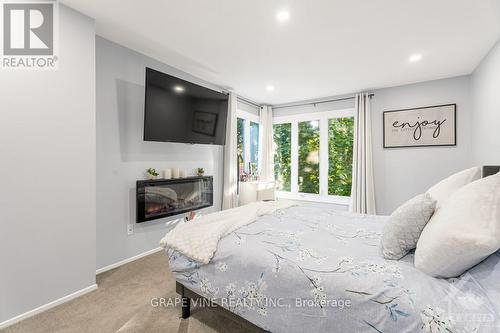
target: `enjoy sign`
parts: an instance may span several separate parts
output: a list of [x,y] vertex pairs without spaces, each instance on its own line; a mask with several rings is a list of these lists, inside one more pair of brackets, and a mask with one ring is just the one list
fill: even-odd
[[383,112],[384,134],[384,148],[413,147],[440,146],[456,146],[456,104],[445,105],[408,109]]

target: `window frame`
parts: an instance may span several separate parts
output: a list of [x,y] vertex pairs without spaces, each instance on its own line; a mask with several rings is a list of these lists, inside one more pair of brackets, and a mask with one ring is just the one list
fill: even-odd
[[243,132],[244,140],[243,138],[244,154],[243,158],[244,164],[244,168],[245,172],[249,172],[248,164],[251,160],[250,145],[251,147],[250,128],[250,122],[257,123],[259,126],[258,151],[258,161],[257,170],[260,174],[261,167],[262,155],[262,133],[260,129],[260,116],[240,109],[236,109],[236,118],[244,119]]
[[[273,125],[278,124],[291,123],[291,191],[275,191],[278,198],[308,201],[331,203],[343,205],[349,205],[351,201],[351,197],[332,195],[328,195],[328,166],[329,162],[328,131],[328,123],[329,119],[350,117],[354,117],[355,113],[354,108],[332,110],[294,114],[293,115],[279,116],[273,118]],[[320,141],[320,162],[319,177],[320,181],[319,188],[319,194],[304,193],[298,192],[298,163],[298,122],[313,121],[315,120],[319,121]]]

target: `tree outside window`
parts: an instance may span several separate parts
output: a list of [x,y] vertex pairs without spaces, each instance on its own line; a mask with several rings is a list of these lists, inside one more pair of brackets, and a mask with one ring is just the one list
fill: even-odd
[[244,172],[245,165],[244,164],[244,156],[245,152],[244,141],[244,126],[245,120],[241,118],[237,118],[237,148],[238,164],[239,172],[240,174]]
[[259,167],[259,137],[260,133],[258,119],[255,115],[246,113],[240,110],[241,114],[237,116],[237,144],[238,168],[240,180],[251,180],[256,178],[259,174],[258,165]]
[[291,192],[291,123],[286,123],[284,124],[277,124],[273,125],[275,150],[274,159],[274,166],[275,177],[277,184],[277,190]]
[[258,174],[258,164],[259,162],[258,158],[259,152],[259,124],[254,122],[250,122],[250,167],[249,169],[250,173],[254,174]]
[[315,120],[314,121],[298,122],[298,148],[299,152],[298,169],[299,180],[298,178],[299,192],[304,193],[310,193],[319,194],[320,181],[319,177],[320,141],[319,121]]
[[352,174],[353,153],[354,117],[346,117],[342,118],[329,119],[328,128],[329,169],[328,176],[328,195],[347,196],[351,196]]
[[[313,195],[324,196],[329,203],[339,199],[342,203],[344,199],[333,197],[351,197],[353,151],[354,119],[350,110],[339,111],[327,111],[320,113],[289,116],[289,120],[284,116],[274,125],[275,163],[275,178],[277,182],[277,190],[291,192],[286,198],[309,198]],[[292,179],[292,169],[295,175],[296,179]]]

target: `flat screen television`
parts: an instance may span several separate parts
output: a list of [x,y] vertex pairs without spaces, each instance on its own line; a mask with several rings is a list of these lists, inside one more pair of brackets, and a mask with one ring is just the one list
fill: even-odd
[[223,93],[212,90],[150,68],[146,68],[145,96],[144,141],[151,141],[225,145],[226,122],[228,107],[228,95]]

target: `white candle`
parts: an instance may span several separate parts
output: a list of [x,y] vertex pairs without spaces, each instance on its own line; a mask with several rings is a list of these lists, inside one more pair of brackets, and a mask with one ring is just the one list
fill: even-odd
[[183,170],[179,170],[179,176],[180,178],[184,178],[185,176],[185,171]]
[[165,169],[164,170],[164,179],[171,179],[172,177],[172,170],[171,168],[167,168]]
[[179,178],[179,174],[180,172],[179,168],[172,168],[172,178]]

